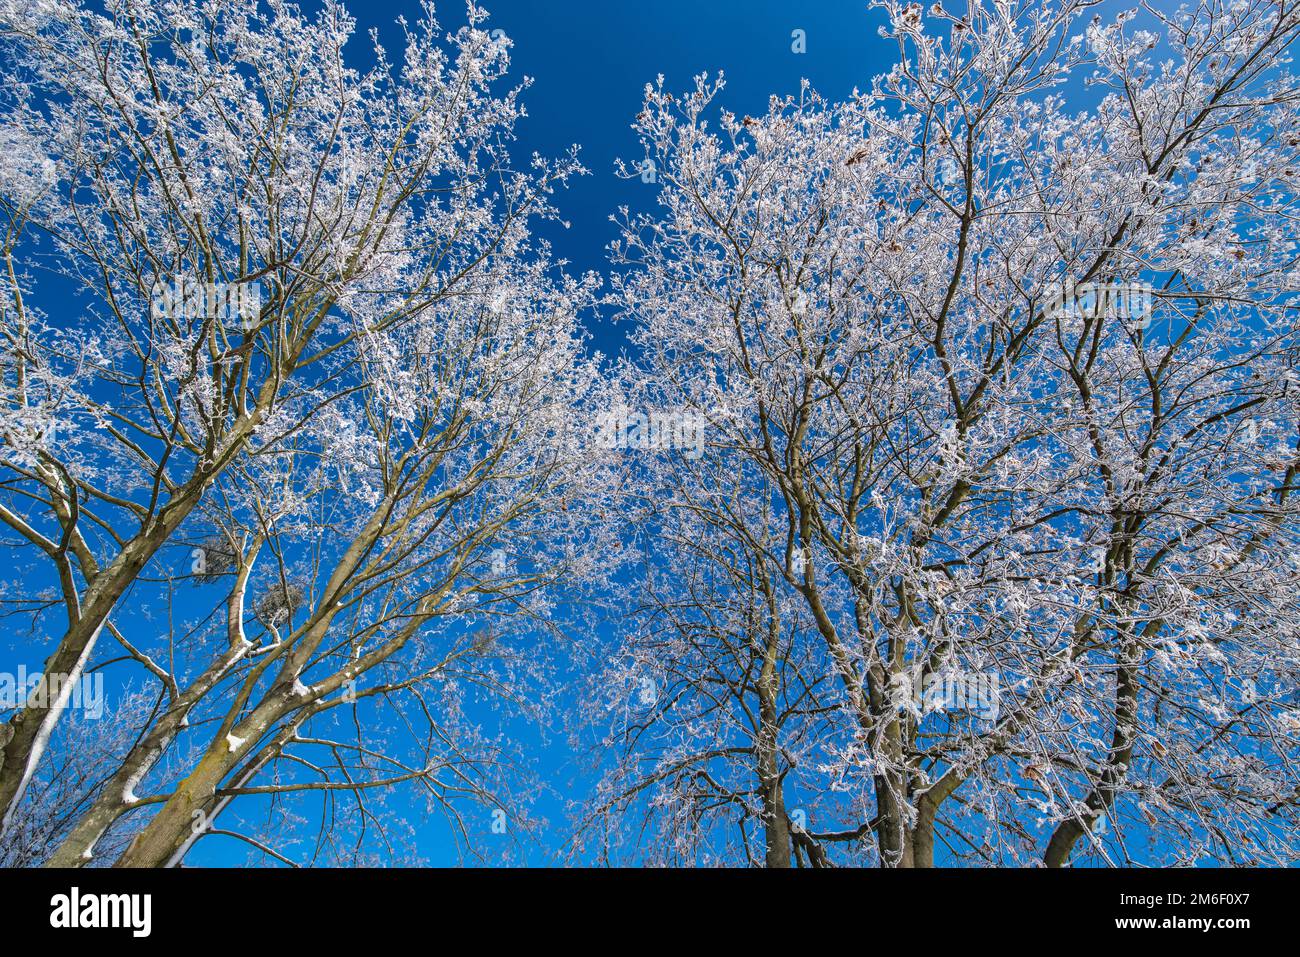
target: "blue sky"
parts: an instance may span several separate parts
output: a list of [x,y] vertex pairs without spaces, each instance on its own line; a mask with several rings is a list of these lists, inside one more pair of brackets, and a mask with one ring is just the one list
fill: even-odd
[[[865,0],[821,0],[808,4],[779,0],[712,2],[705,0],[660,0],[654,3],[613,0],[501,0],[485,4],[491,16],[487,29],[503,29],[512,42],[512,75],[535,80],[523,99],[530,116],[518,127],[520,154],[559,155],[576,143],[591,174],[578,180],[557,200],[570,229],[553,225],[540,231],[575,271],[606,271],[606,246],[616,235],[609,217],[621,204],[639,210],[653,206],[655,185],[616,177],[615,160],[620,157],[633,164],[642,154],[630,124],[641,108],[644,86],[662,72],[670,90],[687,90],[695,74],[725,72],[727,86],[721,102],[737,114],[766,112],[769,94],[797,93],[803,77],[827,98],[838,99],[870,84],[871,77],[892,63],[896,45],[876,34],[884,14],[869,10]],[[398,14],[414,15],[415,3],[405,0],[351,6],[360,26],[387,29]],[[616,353],[623,340],[622,331],[593,322],[594,347]],[[463,22],[462,9],[443,2],[438,15],[446,29]],[[792,32],[804,30],[806,53],[792,52]]]

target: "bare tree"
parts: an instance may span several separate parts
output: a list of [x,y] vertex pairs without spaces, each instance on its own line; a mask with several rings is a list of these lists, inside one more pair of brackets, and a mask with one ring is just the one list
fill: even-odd
[[[52,857],[54,864],[91,861],[98,841],[127,811],[153,812],[119,864],[160,865],[178,860],[233,797],[263,792],[253,779],[292,763],[317,714],[366,698],[420,697],[432,680],[497,688],[501,678],[444,623],[497,612],[545,618],[541,587],[578,563],[577,531],[557,520],[597,466],[577,445],[576,410],[598,377],[581,357],[576,315],[590,296],[588,285],[554,277],[546,249],[529,242],[528,220],[551,215],[549,192],[580,168],[573,159],[516,173],[504,147],[518,113],[517,90],[495,93],[508,62],[507,45],[481,29],[481,10],[444,46],[430,7],[409,31],[400,67],[377,47],[364,74],[343,65],[353,21],[334,3],[310,20],[288,4],[188,3],[167,6],[129,0],[102,16],[73,5],[41,6],[6,23],[7,79],[31,95],[6,113],[7,144],[49,158],[47,175],[7,192],[6,295],[5,522],[46,557],[63,600],[45,673],[77,679],[105,631],[159,687],[165,702]],[[350,751],[372,773],[293,787],[351,791],[414,779],[440,794],[474,790],[475,756],[443,733],[449,707],[430,709],[421,765],[396,768],[361,740]],[[226,585],[216,629],[159,636],[141,615],[175,577],[165,545],[200,540],[194,576]],[[6,727],[0,808],[17,809],[65,703],[34,695]],[[80,329],[42,315],[42,288],[16,266],[20,255],[45,255],[51,268],[92,294]],[[171,792],[137,796],[161,758],[169,762]],[[513,572],[490,573],[493,550],[511,551]],[[383,665],[383,679],[352,694],[352,685]],[[342,754],[343,742],[315,742],[317,750]]]
[[[937,860],[1060,865],[1085,852],[1107,862],[1287,863],[1296,860],[1296,530],[1297,418],[1291,185],[1297,168],[1296,87],[1275,62],[1300,31],[1300,7],[1259,1],[1082,23],[1090,4],[968,4],[961,13],[886,3],[901,59],[868,95],[830,105],[805,88],[798,98],[774,99],[768,115],[704,124],[718,88],[702,79],[684,98],[650,86],[638,125],[662,183],[660,214],[626,218],[615,299],[636,323],[645,361],[637,379],[667,404],[710,414],[710,446],[736,463],[715,477],[761,469],[792,534],[772,564],[786,572],[791,548],[805,556],[793,580],[857,734],[826,771],[870,798],[873,859],[886,866],[929,866]],[[1092,109],[1070,114],[1054,90],[1087,70],[1100,93]],[[726,529],[736,548],[754,549],[748,533]]]
[[817,644],[808,638],[813,623],[790,586],[801,558],[789,546],[784,514],[758,470],[715,446],[699,456],[660,456],[632,464],[654,474],[654,485],[633,487],[645,498],[635,502],[637,523],[648,532],[639,603],[608,666],[592,674],[587,709],[614,723],[598,763],[607,765],[596,799],[581,813],[575,849],[598,842],[606,860],[626,850],[638,860],[664,864],[741,861],[775,867],[824,864],[826,842],[861,836],[817,831],[822,822],[854,815],[825,785],[819,766],[847,734]]

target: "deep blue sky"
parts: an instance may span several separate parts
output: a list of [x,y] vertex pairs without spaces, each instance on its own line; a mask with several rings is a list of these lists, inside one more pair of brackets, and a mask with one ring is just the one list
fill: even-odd
[[[605,247],[617,235],[609,217],[621,204],[636,209],[653,205],[656,186],[617,177],[614,170],[617,157],[632,165],[643,156],[630,125],[641,108],[644,86],[661,72],[672,91],[688,90],[696,73],[724,71],[727,85],[721,101],[735,113],[763,114],[770,94],[797,93],[805,76],[821,94],[836,100],[864,87],[892,61],[896,45],[876,34],[884,13],[869,10],[865,0],[710,2],[703,0],[657,0],[653,3],[621,0],[500,0],[484,4],[491,15],[487,30],[503,29],[513,43],[511,73],[535,81],[523,97],[529,116],[518,127],[521,158],[534,151],[556,157],[576,143],[591,174],[576,181],[558,199],[562,214],[572,227],[540,230],[575,271],[606,271]],[[361,28],[378,27],[383,37],[399,13],[413,19],[418,7],[410,0],[350,5]],[[594,323],[594,345],[608,353],[618,350],[622,332]],[[461,5],[443,2],[437,10],[444,29],[461,25],[465,16]],[[806,53],[792,53],[792,31],[805,31]]]

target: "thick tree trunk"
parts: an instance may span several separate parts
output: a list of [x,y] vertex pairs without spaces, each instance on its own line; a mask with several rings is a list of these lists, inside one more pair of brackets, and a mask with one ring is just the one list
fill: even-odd
[[118,867],[158,868],[167,865],[176,851],[184,845],[194,831],[196,824],[205,820],[207,809],[213,801],[218,787],[237,761],[237,755],[228,749],[222,754],[223,743],[209,751],[191,774],[183,781],[154,818],[136,837],[113,866]]
[[[217,793],[222,781],[249,755],[253,747],[292,706],[287,694],[266,700],[243,720],[217,737],[193,771],[179,783],[159,812],[137,836],[115,863],[114,867],[135,867],[154,868],[167,866],[179,850],[210,824],[210,810],[220,802]],[[259,767],[274,748],[274,742],[260,751],[251,766]]]
[[765,865],[770,868],[790,868],[792,853],[790,826],[784,802],[783,790],[779,774],[774,763],[765,765],[760,772],[760,788],[762,797],[765,829]]
[[[103,626],[102,618],[98,626],[88,631],[79,625],[73,627],[52,657],[47,659],[35,697],[30,697],[8,726],[5,745],[0,753],[0,837],[8,831],[26,790],[75,684],[80,680]],[[56,680],[59,693],[51,696],[51,679]]]
[[888,868],[910,868],[914,866],[913,835],[907,824],[906,805],[906,784],[895,774],[878,774],[875,778],[877,797],[878,820],[876,828],[881,866]]
[[759,682],[760,710],[762,725],[757,743],[760,792],[763,805],[764,827],[766,848],[765,863],[768,868],[789,868],[791,864],[791,841],[790,826],[786,811],[777,750],[777,717],[775,701],[775,677],[766,662]]
[[[46,660],[43,680],[54,674],[69,685],[81,673],[111,612],[142,570],[197,505],[207,485],[217,476],[260,422],[263,414],[260,407],[235,425],[229,433],[221,457],[195,473],[159,511],[151,522],[126,544],[111,564],[98,573],[88,588],[77,619],[70,624],[53,655]],[[43,747],[60,716],[56,703],[44,700],[26,705],[10,720],[8,738],[0,752],[0,836],[6,831],[42,754]],[[264,387],[261,402],[269,401],[269,387]]]
[[83,815],[47,862],[47,867],[79,867],[93,860],[94,846],[111,825],[131,807],[135,799],[134,791],[184,727],[191,710],[251,648],[244,635],[243,613],[247,583],[261,542],[259,537],[249,553],[243,556],[234,586],[227,600],[227,632],[229,643],[225,653],[211,663],[184,692],[178,695],[153,728],[132,747],[113,776],[100,790],[89,810]]

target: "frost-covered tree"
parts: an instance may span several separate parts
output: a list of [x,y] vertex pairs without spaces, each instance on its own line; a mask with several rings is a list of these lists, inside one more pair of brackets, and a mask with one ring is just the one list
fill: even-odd
[[[366,790],[412,780],[425,788],[432,804],[455,814],[454,796],[467,793],[501,805],[486,782],[497,777],[486,766],[506,761],[502,745],[483,738],[462,705],[480,689],[535,714],[529,702],[546,678],[538,635],[551,617],[547,587],[562,582],[570,588],[600,571],[589,563],[593,548],[603,553],[604,526],[594,522],[601,466],[573,424],[598,374],[582,356],[576,320],[584,289],[547,286],[541,275],[514,276],[511,296],[432,310],[398,329],[364,336],[358,389],[318,420],[257,448],[214,483],[221,504],[204,508],[235,557],[226,581],[223,627],[200,630],[179,667],[177,649],[139,659],[168,689],[158,716],[50,861],[71,866],[90,857],[100,836],[131,811],[160,805],[118,864],[158,866],[180,858],[239,796],[339,790],[359,799]],[[170,751],[180,779],[140,793]],[[519,824],[523,809],[501,806]]]
[[[1300,555],[1297,551],[1298,391],[1294,217],[1300,138],[1288,53],[1300,28],[1300,4],[1207,1],[1172,14],[1148,8],[1104,23],[1085,3],[884,4],[900,59],[866,94],[832,105],[806,89],[758,117],[712,116],[718,85],[703,78],[682,98],[652,84],[637,125],[661,186],[657,213],[624,216],[614,294],[644,354],[629,389],[708,416],[709,495],[682,497],[676,530],[727,512],[734,497],[758,496],[776,515],[759,529],[708,519],[714,553],[767,561],[767,570],[732,581],[710,615],[761,604],[768,581],[800,602],[780,619],[803,685],[826,679],[853,733],[829,737],[821,790],[856,796],[808,831],[860,836],[860,843],[819,841],[811,863],[853,860],[860,850],[885,867],[964,862],[1061,866],[1065,862],[1283,864],[1297,860],[1300,631]],[[649,764],[664,736],[682,753],[707,750],[715,724],[664,710],[649,713],[633,741]],[[734,641],[691,645],[703,669],[735,675]],[[647,670],[677,664],[681,645],[634,640]],[[697,574],[671,578],[666,605],[700,600]],[[701,471],[684,452],[662,451],[687,471]]]
[[859,834],[812,834],[809,822],[853,815],[837,805],[842,795],[827,790],[819,767],[852,732],[828,687],[828,667],[819,643],[808,640],[811,619],[788,584],[800,565],[785,512],[776,507],[759,471],[714,444],[698,458],[667,456],[630,463],[649,481],[631,485],[639,499],[628,502],[646,549],[630,628],[621,629],[607,665],[591,673],[585,707],[612,725],[602,745],[605,768],[595,800],[582,810],[576,845],[612,862],[634,860],[664,865],[741,862],[786,868],[794,860],[821,862],[822,843],[854,840]]
[[[578,161],[511,163],[519,89],[501,88],[509,54],[477,8],[447,37],[425,5],[398,62],[350,42],[354,23],[336,2],[309,16],[281,1],[0,0],[0,513],[11,563],[0,599],[48,678],[0,726],[0,860],[13,864],[177,866],[210,834],[247,843],[253,860],[297,865],[408,860],[412,827],[386,801],[399,785],[445,816],[463,855],[484,857],[476,831],[526,832],[531,785],[509,723],[554,711],[599,730],[600,784],[579,816],[576,846],[617,862],[797,865],[1296,863],[1300,732],[1300,381],[1294,228],[1300,128],[1288,56],[1300,27],[1300,2],[1207,0],[1174,14],[1147,7],[1103,21],[1088,1],[883,4],[900,56],[869,92],[832,104],[805,87],[754,118],[714,109],[721,84],[704,77],[682,98],[651,84],[636,127],[657,172],[658,210],[621,217],[609,306],[633,324],[636,350],[610,385],[580,329],[596,280],[568,278],[530,231]],[[554,684],[547,635],[587,586],[619,613],[612,637],[580,631],[595,651],[579,697]],[[68,714],[66,690],[90,672],[111,677],[108,726]],[[637,572],[618,573],[630,543]]]
[[[486,14],[471,5],[467,25],[444,39],[428,5],[406,34],[402,61],[390,64],[381,45],[349,46],[354,23],[336,2],[310,17],[282,2],[112,2],[101,12],[57,1],[0,6],[4,81],[2,150],[4,381],[0,518],[31,556],[5,597],[28,615],[46,674],[75,680],[95,658],[125,659],[158,694],[134,741],[57,842],[54,863],[92,862],[106,832],[126,826],[139,832],[118,864],[176,863],[236,797],[315,789],[356,797],[380,785],[413,780],[446,806],[456,794],[478,794],[500,748],[456,713],[469,688],[510,699],[513,677],[540,668],[541,652],[517,662],[507,623],[487,642],[465,636],[493,619],[546,621],[545,585],[586,575],[583,501],[598,466],[573,426],[599,375],[583,355],[577,315],[590,297],[590,284],[559,277],[528,223],[552,215],[551,191],[581,169],[572,157],[518,171],[508,155],[519,89],[501,89],[509,45],[481,27]],[[10,840],[66,700],[35,694],[3,726],[0,803]],[[323,733],[334,709],[350,709],[355,735]],[[174,582],[192,575],[203,598],[177,599]],[[175,621],[206,599],[212,617]]]

